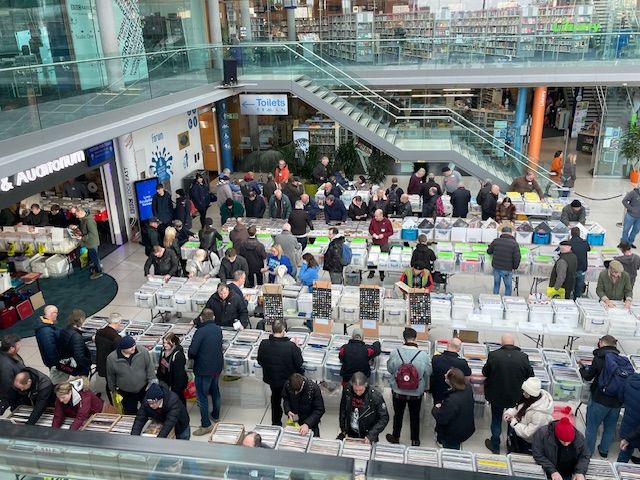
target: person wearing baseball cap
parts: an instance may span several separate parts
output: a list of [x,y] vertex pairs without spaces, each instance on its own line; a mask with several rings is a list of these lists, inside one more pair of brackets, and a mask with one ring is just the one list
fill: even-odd
[[629,275],[624,270],[622,263],[617,260],[611,260],[607,269],[600,272],[598,279],[596,291],[597,297],[608,307],[614,307],[613,301],[625,301],[625,308],[631,308],[632,296],[633,292]]
[[125,415],[135,415],[138,411],[138,404],[144,399],[147,387],[151,383],[157,382],[154,365],[150,353],[146,348],[136,345],[135,339],[131,335],[126,335],[119,340],[118,348],[108,355],[106,364],[107,372],[107,385],[113,390],[112,399],[118,393],[122,398],[122,405]]
[[517,405],[504,411],[503,419],[508,423],[507,446],[509,453],[517,453],[530,454],[532,436],[538,429],[547,425],[553,420],[553,398],[549,393],[541,388],[541,380],[536,377],[531,377],[522,382],[522,395]]
[[549,286],[557,290],[560,289],[565,289],[565,299],[571,299],[574,292],[576,279],[577,265],[578,261],[576,255],[571,251],[572,245],[570,241],[566,240],[560,243],[559,247],[560,253],[558,258],[552,269],[549,282]]
[[575,222],[580,223],[584,225],[586,221],[586,209],[579,200],[575,199],[571,203],[562,208],[561,214],[560,221],[565,225],[569,226],[570,223]]
[[157,435],[158,438],[167,438],[171,431],[175,429],[175,436],[177,439],[190,440],[190,428],[189,424],[190,420],[186,407],[179,398],[176,393],[161,385],[153,383],[147,389],[140,407],[138,411],[131,431],[131,435],[137,436],[141,435],[144,427],[149,419],[150,419],[162,424],[161,428]]
[[539,428],[533,436],[532,443],[532,451],[533,457],[537,464],[541,466],[547,477],[552,480],[585,480],[585,476],[589,466],[591,453],[586,446],[584,435],[575,428],[568,417],[563,417],[559,420],[552,422],[547,426]]

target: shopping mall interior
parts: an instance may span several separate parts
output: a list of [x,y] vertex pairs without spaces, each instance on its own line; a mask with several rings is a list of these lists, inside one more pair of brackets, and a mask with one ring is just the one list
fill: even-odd
[[[509,334],[523,351],[551,402],[539,429],[568,420],[591,449],[600,424],[605,428],[587,469],[563,474],[562,478],[622,480],[640,478],[640,469],[627,454],[640,444],[620,447],[638,427],[637,404],[615,400],[616,408],[598,403],[603,394],[584,375],[603,336],[612,335],[635,371],[627,385],[640,375],[640,289],[633,287],[640,259],[618,304],[600,292],[601,279],[614,269],[621,239],[633,244],[640,201],[631,197],[640,177],[640,4],[635,0],[116,0],[0,0],[0,375],[0,478],[175,478],[189,474],[217,478],[450,478],[452,473],[477,479],[502,475],[559,480],[533,455],[512,448],[515,429],[503,422],[497,437],[487,396],[490,374],[486,366]],[[258,228],[257,238],[270,254],[290,217],[273,191],[280,188],[295,214],[302,191],[320,206],[316,219],[295,236],[301,246],[283,278],[265,263],[265,285],[242,284],[249,324],[243,330],[214,316],[223,329],[224,368],[218,374],[221,405],[216,419],[202,418],[196,390],[204,388],[193,364],[186,364],[190,444],[172,427],[167,441],[148,423],[141,437],[128,435],[135,420],[121,403],[111,410],[112,392],[99,365],[95,332],[118,316],[120,338],[132,338],[152,362],[150,386],[165,362],[163,337],[174,332],[187,353],[200,330],[201,311],[231,276],[204,275],[194,253],[202,247],[204,217],[222,236],[211,250],[219,262],[230,248],[247,251],[233,236],[237,217]],[[387,366],[409,326],[418,333],[419,347],[433,362],[459,338],[472,375],[466,377],[475,431],[460,442],[443,442],[438,403],[429,391],[417,397],[397,393]],[[45,358],[47,347],[37,335],[48,305],[56,306],[58,331],[68,331],[78,308],[86,313],[79,331],[93,359],[84,388],[96,393],[104,410],[92,410],[79,428],[52,428],[63,410],[61,396],[51,390],[46,412],[30,423],[38,396],[23,392],[14,378],[23,366],[50,377],[58,392],[70,376]],[[306,382],[317,384],[326,408],[315,436],[296,426],[274,427],[272,388],[267,384],[258,352],[278,319],[285,319],[289,337],[301,348]],[[346,392],[356,391],[340,372],[342,347],[355,333],[369,345],[380,340],[382,352],[371,360],[367,388],[380,392],[389,422],[372,442],[344,419]],[[582,296],[557,298],[557,264],[576,221],[582,237],[590,244]],[[372,205],[377,190],[394,189],[396,179],[411,205],[411,214],[400,217],[387,192],[384,199],[393,235],[381,242],[372,232],[375,208],[356,219],[350,215],[355,195]],[[185,234],[175,251],[180,268],[168,275],[155,263],[153,276],[146,278],[156,245],[149,236],[155,216],[164,229],[179,220]],[[514,293],[495,296],[496,257],[490,245],[510,232],[519,244],[520,262],[507,271]],[[430,270],[441,278],[425,291],[406,287],[419,235],[425,235],[437,258]],[[516,206],[514,215],[503,222],[476,197],[487,180]],[[326,270],[335,225],[353,254],[341,267],[343,286]],[[393,426],[400,397],[420,398],[418,444],[410,431],[409,412]],[[326,180],[351,217],[330,218],[322,185]],[[303,283],[303,253],[320,265],[316,283]],[[247,185],[254,185],[266,213],[250,216]],[[564,209],[578,201],[585,208],[586,220],[563,221]],[[461,219],[452,194],[462,186],[471,192]],[[514,180],[531,171],[538,185],[514,192]],[[247,455],[249,432],[260,432],[264,448]],[[169,211],[158,208],[158,185],[168,197]],[[430,176],[443,191],[436,194],[421,186]],[[68,411],[77,408],[80,388],[74,385]],[[197,178],[202,176],[206,200],[197,200]],[[317,170],[325,156],[330,161],[320,182]],[[281,161],[287,162],[289,181],[279,178]],[[23,365],[14,366],[16,336]],[[83,377],[73,353],[71,375]],[[148,406],[145,380],[139,411]],[[450,169],[461,179],[448,189]]]

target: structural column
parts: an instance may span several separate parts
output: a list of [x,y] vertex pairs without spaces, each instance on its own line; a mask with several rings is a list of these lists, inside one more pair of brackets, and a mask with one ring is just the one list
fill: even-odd
[[516,106],[514,126],[515,133],[514,138],[514,149],[518,152],[522,152],[522,138],[521,130],[526,121],[526,116],[528,93],[528,87],[521,87],[518,91],[518,96]]
[[287,36],[289,41],[296,41],[297,37],[296,35],[295,12],[295,7],[286,9],[287,19]]
[[536,171],[540,160],[541,145],[543,132],[546,103],[547,87],[535,87],[532,109],[532,119],[528,152],[529,161],[529,165],[532,170]]
[[[219,0],[208,0],[207,6],[209,33],[210,43],[211,43],[217,46],[223,44],[220,14]],[[222,58],[223,60],[222,47],[213,49],[211,56],[213,61],[214,68],[219,69],[223,68]]]
[[[241,26],[244,27],[246,36],[245,37],[245,41],[251,41],[253,40],[251,24],[250,7],[250,0],[240,0],[241,18]],[[238,38],[241,39],[239,34]]]
[[[117,36],[117,31],[112,2],[108,1],[99,1],[95,3],[98,23],[100,30],[100,37],[103,54],[106,57],[120,57],[120,51]],[[122,58],[116,58],[114,59],[105,61],[108,81],[108,88],[112,91],[118,91],[124,89],[124,80]]]

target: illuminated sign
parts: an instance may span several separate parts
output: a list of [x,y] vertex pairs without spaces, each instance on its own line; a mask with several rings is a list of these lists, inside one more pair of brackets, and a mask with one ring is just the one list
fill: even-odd
[[47,162],[38,166],[19,172],[12,176],[0,178],[0,191],[7,192],[13,189],[45,177],[51,174],[65,169],[81,163],[85,162],[85,156],[84,151],[80,151],[66,155],[55,160]]
[[598,23],[581,23],[579,24],[566,22],[564,23],[559,23],[552,25],[552,30],[554,33],[567,32],[596,32],[600,31],[601,25]]

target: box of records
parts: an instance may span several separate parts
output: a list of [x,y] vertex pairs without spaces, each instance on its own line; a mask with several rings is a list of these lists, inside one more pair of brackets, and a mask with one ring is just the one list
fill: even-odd
[[315,437],[311,437],[307,450],[307,453],[311,453],[316,454],[334,456],[340,456],[342,448],[342,440],[327,439],[323,439]]
[[441,467],[447,469],[470,471],[474,471],[474,462],[473,455],[471,452],[456,450],[442,449],[439,451]]
[[550,367],[568,367],[572,365],[571,359],[568,352],[564,349],[542,348],[542,354],[546,365]]
[[282,433],[283,429],[282,427],[267,425],[256,425],[252,431],[259,433],[262,439],[262,444],[269,448],[275,448]]
[[370,443],[365,443],[364,439],[349,438],[345,438],[343,442],[343,446],[341,456],[351,458],[358,460],[368,461],[371,458],[372,446]]
[[586,480],[617,480],[616,470],[611,462],[604,460],[595,459],[591,459],[589,465],[587,472],[585,476]]
[[494,455],[481,453],[475,455],[475,461],[476,471],[480,473],[484,473],[496,475],[510,475],[509,463],[507,457],[502,455]]
[[440,467],[441,465],[439,461],[438,448],[411,447],[407,447],[405,454],[405,464],[435,467]]
[[324,379],[328,382],[332,382],[339,383],[342,381],[342,377],[340,373],[341,369],[342,363],[339,358],[338,351],[336,350],[329,350],[327,353],[324,371]]
[[81,430],[90,431],[108,433],[117,422],[120,419],[121,415],[117,414],[98,413],[91,416],[90,418],[85,424]]
[[302,354],[304,361],[305,375],[309,380],[321,382],[324,378],[324,367],[326,351],[325,349],[312,347],[306,347],[302,350]]
[[113,424],[110,433],[121,434],[126,435],[130,435],[133,425],[136,416],[128,415],[123,415]]
[[583,381],[577,369],[568,367],[563,367],[549,366],[548,368],[551,378],[551,393],[555,401],[579,401],[582,393]]
[[277,450],[291,451],[303,453],[306,452],[313,434],[310,430],[306,435],[301,435],[298,428],[290,427],[285,427],[278,441],[277,446]]
[[529,455],[517,454],[512,453],[507,455],[511,470],[511,474],[515,477],[533,478],[543,480],[547,478],[541,466],[536,463],[532,456]]
[[372,460],[394,463],[404,463],[406,446],[401,444],[376,443],[373,451]]
[[213,443],[233,445],[239,445],[243,440],[245,432],[244,425],[232,423],[216,423],[209,438],[209,443]]
[[224,372],[226,375],[237,376],[247,376],[249,373],[249,357],[253,345],[234,343],[224,352]]
[[615,468],[617,472],[619,480],[640,480],[640,465],[635,464],[631,463],[615,463]]

